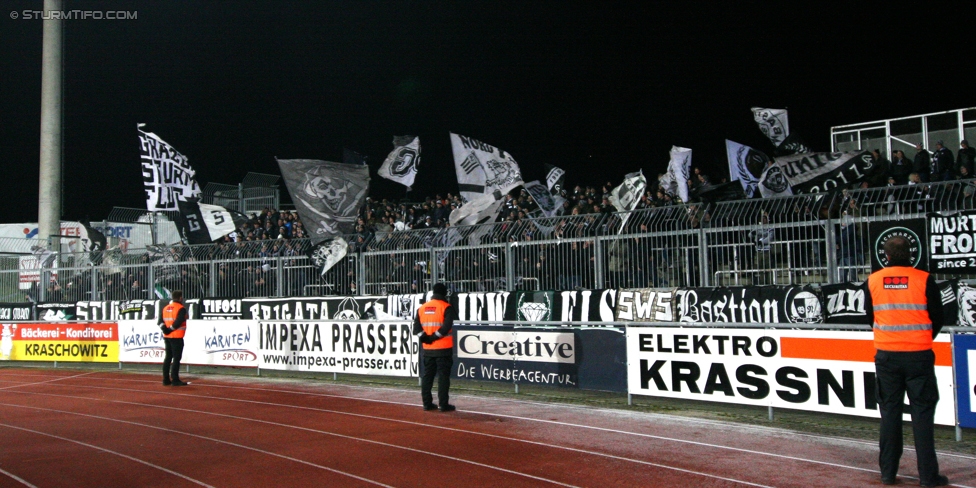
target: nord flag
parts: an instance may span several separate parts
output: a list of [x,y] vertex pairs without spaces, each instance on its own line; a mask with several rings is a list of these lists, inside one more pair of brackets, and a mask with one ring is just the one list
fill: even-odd
[[855,151],[853,152],[823,153],[808,153],[775,158],[761,176],[758,187],[763,197],[770,197],[806,193],[825,192],[863,179],[874,166],[873,159],[868,151]]
[[[501,150],[472,138],[452,133],[450,134],[460,194],[465,201],[470,201],[480,196],[493,194],[496,190],[506,192],[518,185],[523,183],[518,164],[511,155]],[[503,189],[509,187],[507,191]]]
[[755,174],[762,174],[770,160],[767,155],[750,147],[726,139],[727,153],[731,181],[739,181],[747,197],[752,198],[759,183],[759,178]]
[[313,244],[317,244],[334,236],[353,233],[359,209],[365,201],[369,187],[369,167],[364,165],[352,165],[318,160],[298,159],[287,160],[277,159],[278,163],[287,188],[295,206]]
[[251,219],[245,214],[214,205],[199,203],[195,200],[178,202],[180,217],[180,224],[183,236],[189,244],[204,244],[212,242],[229,234]]
[[683,202],[688,202],[690,198],[689,193],[688,180],[690,177],[692,150],[690,149],[677,146],[673,146],[670,152],[670,159],[667,172],[660,181],[660,185],[665,191],[671,195],[678,195]]
[[382,164],[378,171],[379,176],[394,181],[407,187],[408,191],[414,183],[420,160],[420,146],[419,137],[413,136],[395,136],[393,142],[395,147]]
[[[195,179],[195,172],[189,164],[187,158],[153,133],[137,129],[139,133],[142,171],[145,190],[147,197],[147,210],[155,211],[177,210],[177,201],[200,197],[202,191]],[[138,124],[139,129],[145,124]]]

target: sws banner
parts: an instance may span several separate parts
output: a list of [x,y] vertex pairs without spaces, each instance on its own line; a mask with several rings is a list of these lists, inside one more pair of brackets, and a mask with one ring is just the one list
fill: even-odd
[[417,377],[419,342],[411,332],[411,324],[403,321],[359,322],[311,322],[289,321],[261,321],[258,326],[258,364],[261,369],[362,374],[409,377]]
[[24,361],[104,362],[118,362],[118,328],[116,323],[92,323],[52,324],[34,323],[30,324],[15,323],[3,325],[1,350],[5,359]]
[[510,327],[477,327],[457,326],[455,330],[455,359],[453,376],[463,379],[498,381],[512,383],[535,384],[577,388],[579,384],[579,357],[577,353],[579,346],[575,331],[521,329]]
[[[675,328],[627,328],[628,391],[632,394],[766,406],[879,418],[876,396],[873,334],[868,332],[730,329],[712,330],[694,330]],[[952,398],[952,360],[949,338],[942,334],[934,344],[937,382],[941,398]],[[937,406],[934,420],[941,425],[953,425],[955,420],[953,403],[944,401]]]
[[617,321],[717,323],[823,323],[821,300],[816,289],[806,286],[763,286],[755,287],[679,288],[671,290],[649,289],[620,289],[615,309]]

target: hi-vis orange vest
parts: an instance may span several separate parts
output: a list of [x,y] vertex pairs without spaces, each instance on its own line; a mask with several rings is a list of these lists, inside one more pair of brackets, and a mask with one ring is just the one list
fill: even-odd
[[929,273],[905,266],[895,266],[880,270],[870,275],[868,283],[873,303],[874,315],[873,329],[875,349],[889,351],[922,351],[932,349],[932,323],[928,313],[925,289]]
[[[178,302],[172,302],[164,307],[162,313],[162,319],[166,327],[172,328],[175,321],[180,310],[184,308],[182,304]],[[168,334],[164,334],[164,338],[183,338],[185,334],[185,327]]]
[[[445,313],[449,303],[444,301],[435,299],[427,302],[420,307],[419,312],[419,320],[425,333],[429,335],[434,335],[444,323]],[[427,350],[440,349],[449,349],[453,347],[453,335],[449,335],[436,340],[430,344],[423,344],[423,348]]]

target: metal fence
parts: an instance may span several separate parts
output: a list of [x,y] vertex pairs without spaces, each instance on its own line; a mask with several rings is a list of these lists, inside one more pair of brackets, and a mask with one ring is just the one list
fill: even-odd
[[937,141],[942,140],[947,148],[955,152],[961,140],[976,140],[976,107],[948,111],[831,127],[832,151],[845,151],[879,149],[882,154],[889,158],[894,150],[902,150],[910,157],[916,153],[915,145],[920,143],[924,149],[931,151]]
[[976,180],[964,180],[929,184],[840,191],[834,193],[652,208],[626,213],[585,214],[452,228],[354,234],[343,237],[349,242],[348,256],[322,275],[308,259],[309,240],[252,241],[191,246],[154,246],[140,250],[113,249],[92,257],[91,253],[59,253],[56,268],[20,270],[17,256],[0,259],[0,294],[6,302],[30,299],[43,301],[95,299],[116,300],[153,297],[155,288],[182,289],[188,297],[304,296],[408,293],[427,290],[432,281],[446,281],[457,291],[601,289],[620,287],[667,287],[829,283],[864,280],[870,271],[868,229],[872,222],[923,217],[927,212],[975,209]]

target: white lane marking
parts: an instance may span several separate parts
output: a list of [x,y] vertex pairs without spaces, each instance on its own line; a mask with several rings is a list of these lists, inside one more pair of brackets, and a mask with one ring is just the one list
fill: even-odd
[[[278,407],[284,407],[325,413],[329,413],[404,424],[425,428],[433,427],[441,430],[489,437],[519,443],[523,443],[640,464],[752,486],[763,487],[767,486],[746,481],[638,459],[634,459],[606,453],[559,445],[449,427],[425,424],[426,423],[324,409],[250,400],[236,399],[181,393],[165,393],[171,395],[195,398],[212,399]],[[473,461],[381,442],[298,426],[225,414],[174,407],[117,400],[95,399],[84,397],[30,392],[35,395],[104,401],[137,406],[162,408],[206,414],[320,433],[392,447],[467,463],[565,486],[574,486],[552,480]],[[100,387],[98,388],[129,392],[147,393],[146,390]]]
[[[321,434],[383,446],[470,464],[510,474],[516,475],[565,487],[576,488],[576,486],[544,478],[473,461],[394,444],[293,425],[213,412],[168,406],[111,400],[95,399],[87,397],[77,397],[65,395],[56,395],[37,393],[29,393],[39,395],[103,401],[154,408],[161,408],[178,411],[201,414],[259,423],[305,431]],[[135,422],[81,413],[33,406],[0,403],[0,406],[18,407],[53,412],[76,415],[129,424],[182,434],[231,445],[295,461],[352,477],[373,484],[386,487],[390,486],[378,482],[287,456],[231,442],[191,433]],[[122,390],[126,391],[141,391],[139,390]]]
[[77,444],[100,451],[119,456],[155,469],[163,471],[201,486],[210,488],[214,488],[213,486],[179,473],[131,456],[115,451],[87,443],[48,433],[4,423],[0,423],[0,426],[28,432],[39,435],[51,437],[60,440]]
[[38,487],[15,475],[0,468],[0,474],[3,474],[19,482],[28,487],[33,488],[38,488]]
[[25,383],[13,385],[5,387],[0,387],[0,390],[4,390],[14,388],[31,386],[49,383],[75,378],[92,374],[96,372],[88,372],[74,375],[57,377],[57,378],[48,380],[31,383]]

